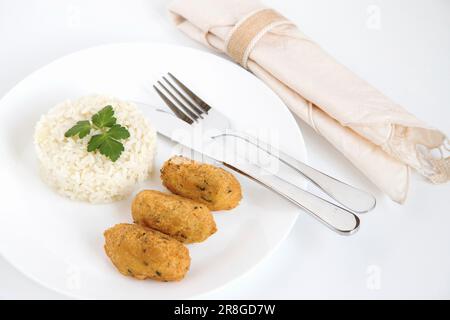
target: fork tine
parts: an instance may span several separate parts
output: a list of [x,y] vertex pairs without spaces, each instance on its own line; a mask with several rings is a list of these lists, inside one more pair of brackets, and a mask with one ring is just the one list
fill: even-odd
[[157,82],[164,90],[178,105],[189,117],[195,121],[198,119],[198,116],[194,113],[181,102],[171,91],[167,89],[161,81],[157,81]]
[[196,106],[182,93],[164,76],[163,75],[163,80],[182,98],[184,102],[188,104],[191,108],[199,117],[203,119],[204,118],[200,115],[205,112],[201,110]]
[[166,104],[174,113],[178,118],[186,122],[191,125],[194,121],[185,114],[168,98],[154,85],[153,86],[153,87],[158,94],[163,100]]
[[169,72],[168,74],[177,84],[192,100],[196,102],[199,107],[205,112],[207,113],[211,108],[210,106],[195,94],[180,81],[174,76]]

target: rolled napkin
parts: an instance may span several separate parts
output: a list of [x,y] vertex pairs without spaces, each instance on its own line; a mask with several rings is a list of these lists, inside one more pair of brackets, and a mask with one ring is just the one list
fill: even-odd
[[[232,59],[256,75],[278,94],[290,109],[294,113],[311,126],[341,152],[378,187],[395,201],[401,203],[405,201],[409,186],[410,166],[434,183],[442,183],[450,180],[450,157],[445,157],[444,153],[448,148],[445,135],[424,123],[393,102],[331,57],[313,41],[305,36],[294,24],[275,11],[266,7],[256,0],[174,0],[169,9],[171,18],[178,28],[192,38],[211,48],[227,53]],[[440,150],[438,157],[433,150]]]

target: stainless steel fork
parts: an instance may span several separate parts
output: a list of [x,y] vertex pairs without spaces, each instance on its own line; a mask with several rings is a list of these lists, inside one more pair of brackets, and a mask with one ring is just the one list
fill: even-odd
[[[251,136],[238,131],[234,130],[229,119],[225,115],[214,109],[172,74],[168,73],[169,79],[165,76],[158,83],[162,91],[155,85],[155,89],[168,106],[175,114],[179,118],[189,124],[194,125],[201,122],[202,128],[219,130],[221,134],[215,134],[210,138],[217,139],[225,137],[234,137],[256,146],[265,152],[276,158],[282,163],[293,169],[307,179],[332,198],[345,207],[355,212],[360,213],[368,212],[374,208],[376,204],[376,200],[374,196],[364,191],[354,187],[330,176],[275,148]],[[163,90],[168,96],[164,95]]]
[[[360,223],[359,218],[353,213],[347,209],[325,200],[287,181],[276,175],[266,171],[259,166],[248,161],[231,161],[226,160],[221,156],[217,156],[196,147],[189,143],[187,145],[191,150],[199,152],[204,156],[223,164],[233,170],[246,176],[288,200],[305,211],[336,232],[345,235],[349,235],[358,230]],[[136,102],[147,108],[153,118],[158,120],[159,129],[158,133],[164,137],[175,142],[183,144],[180,140],[172,138],[172,130],[180,127],[183,124],[178,125],[173,121],[178,118],[183,120],[190,125],[197,123],[209,113],[208,107],[198,100],[195,103],[195,97],[191,100],[185,100],[191,102],[194,107],[185,102],[189,108],[176,97],[177,92],[169,85],[172,91],[167,88],[161,81],[154,88],[168,106],[173,112],[172,114],[144,103]],[[215,142],[210,139],[206,139],[209,141]],[[167,79],[162,81],[167,83]],[[179,99],[184,99],[180,95]]]

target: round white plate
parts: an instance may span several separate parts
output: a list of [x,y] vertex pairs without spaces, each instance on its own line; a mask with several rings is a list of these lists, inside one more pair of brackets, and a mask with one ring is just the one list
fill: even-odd
[[[189,245],[192,262],[190,271],[182,282],[162,283],[150,280],[141,281],[121,275],[110,262],[103,250],[103,231],[119,222],[131,222],[130,207],[131,197],[123,201],[106,205],[93,205],[69,200],[57,194],[42,182],[39,175],[33,143],[34,126],[41,114],[63,100],[89,94],[107,94],[122,98],[148,102],[153,105],[163,105],[150,85],[168,70],[187,81],[200,96],[231,118],[236,128],[258,132],[268,130],[278,138],[280,148],[301,159],[306,158],[302,135],[290,112],[273,92],[248,72],[228,61],[211,54],[183,47],[144,43],[130,43],[101,46],[81,51],[62,58],[38,70],[16,85],[0,102],[0,175],[1,179],[0,236],[0,253],[19,270],[42,285],[72,297],[87,299],[109,298],[114,299],[167,299],[197,297],[218,288],[243,275],[269,255],[288,234],[296,219],[298,209],[278,196],[237,174],[242,185],[244,197],[239,207],[232,211],[214,213],[219,231],[202,244]],[[159,178],[158,170],[171,151],[169,143],[159,139],[158,154],[155,164],[155,171],[149,182],[136,188],[154,188],[163,190]]]

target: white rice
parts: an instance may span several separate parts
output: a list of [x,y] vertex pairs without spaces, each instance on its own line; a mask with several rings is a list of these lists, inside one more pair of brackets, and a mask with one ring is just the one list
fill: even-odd
[[[133,187],[138,183],[146,180],[151,172],[155,150],[156,140],[156,132],[135,105],[107,96],[88,96],[72,101],[68,100],[51,109],[47,114],[42,116],[36,126],[34,140],[37,153],[41,166],[43,180],[61,194],[75,200],[87,201],[93,203],[106,203],[123,199],[133,191]],[[87,152],[87,145],[90,135],[81,139],[77,137],[66,138],[63,134],[80,120],[89,120],[91,116],[107,105],[111,105],[115,112],[117,123],[127,127],[130,133],[130,138],[121,141],[125,149],[118,160],[114,162],[98,152]]]

